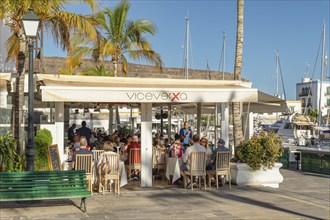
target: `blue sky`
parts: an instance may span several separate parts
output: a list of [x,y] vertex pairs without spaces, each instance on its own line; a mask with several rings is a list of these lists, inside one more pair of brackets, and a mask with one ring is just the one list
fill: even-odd
[[[275,52],[278,48],[287,99],[295,99],[295,84],[300,82],[306,70],[306,61],[310,66],[310,76],[312,76],[322,33],[322,24],[324,19],[326,26],[326,49],[329,53],[329,30],[330,0],[287,0],[277,0],[273,1],[265,0],[245,0],[245,9],[243,59],[242,77],[252,81],[254,87],[270,94],[275,94],[276,71]],[[176,1],[172,0],[156,1],[152,0],[146,1],[135,0],[131,1],[132,5],[129,14],[130,19],[148,19],[156,25],[158,30],[155,36],[147,36],[153,47],[162,57],[165,67],[183,67],[184,52],[182,48],[185,35],[185,18],[189,13],[190,21],[190,33],[191,43],[189,68],[206,69],[207,59],[211,70],[218,70],[222,46],[223,31],[226,31],[227,38],[225,71],[234,72],[234,61],[236,34],[236,0],[190,1]],[[45,43],[45,56],[66,56],[52,41]],[[90,13],[89,9],[83,4],[74,4],[67,7],[66,10],[82,14]],[[320,61],[315,66],[314,78],[320,78]],[[100,5],[113,7],[116,1],[100,1]]]

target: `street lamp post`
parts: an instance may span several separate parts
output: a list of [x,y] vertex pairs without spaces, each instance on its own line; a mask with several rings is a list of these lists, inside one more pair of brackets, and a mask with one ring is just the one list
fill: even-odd
[[29,9],[28,13],[22,18],[23,28],[28,41],[29,66],[28,73],[29,78],[28,85],[28,143],[25,150],[26,158],[26,171],[34,171],[34,146],[35,148],[34,139],[34,86],[33,71],[34,73],[33,66],[33,55],[34,39],[36,38],[40,20],[34,13],[32,9]]

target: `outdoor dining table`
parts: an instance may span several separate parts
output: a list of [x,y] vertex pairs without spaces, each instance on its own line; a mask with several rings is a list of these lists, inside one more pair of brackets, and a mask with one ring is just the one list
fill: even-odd
[[167,159],[166,170],[166,176],[169,181],[170,179],[171,181],[170,176],[172,176],[172,183],[173,183],[179,179],[181,175],[180,167],[183,162],[182,158],[177,158],[173,157]]

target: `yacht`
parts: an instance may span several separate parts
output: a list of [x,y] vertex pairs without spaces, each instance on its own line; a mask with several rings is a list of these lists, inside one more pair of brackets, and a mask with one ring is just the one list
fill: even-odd
[[274,131],[277,135],[281,136],[283,141],[283,144],[295,144],[301,146],[305,146],[307,140],[310,140],[318,137],[315,131],[316,124],[309,119],[308,117],[300,115],[295,114],[291,114],[286,117],[286,118],[276,122],[275,123],[271,125],[270,129]]

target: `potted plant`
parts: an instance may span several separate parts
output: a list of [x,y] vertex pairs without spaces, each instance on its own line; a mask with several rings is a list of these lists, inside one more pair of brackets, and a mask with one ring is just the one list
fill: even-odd
[[232,183],[239,185],[257,185],[268,186],[278,188],[280,183],[283,181],[283,177],[279,171],[280,167],[282,167],[282,163],[275,163],[281,155],[283,151],[281,138],[276,136],[273,132],[267,133],[262,131],[259,135],[255,135],[247,141],[242,142],[238,149],[236,153],[238,158],[238,163],[232,163],[231,166]]

